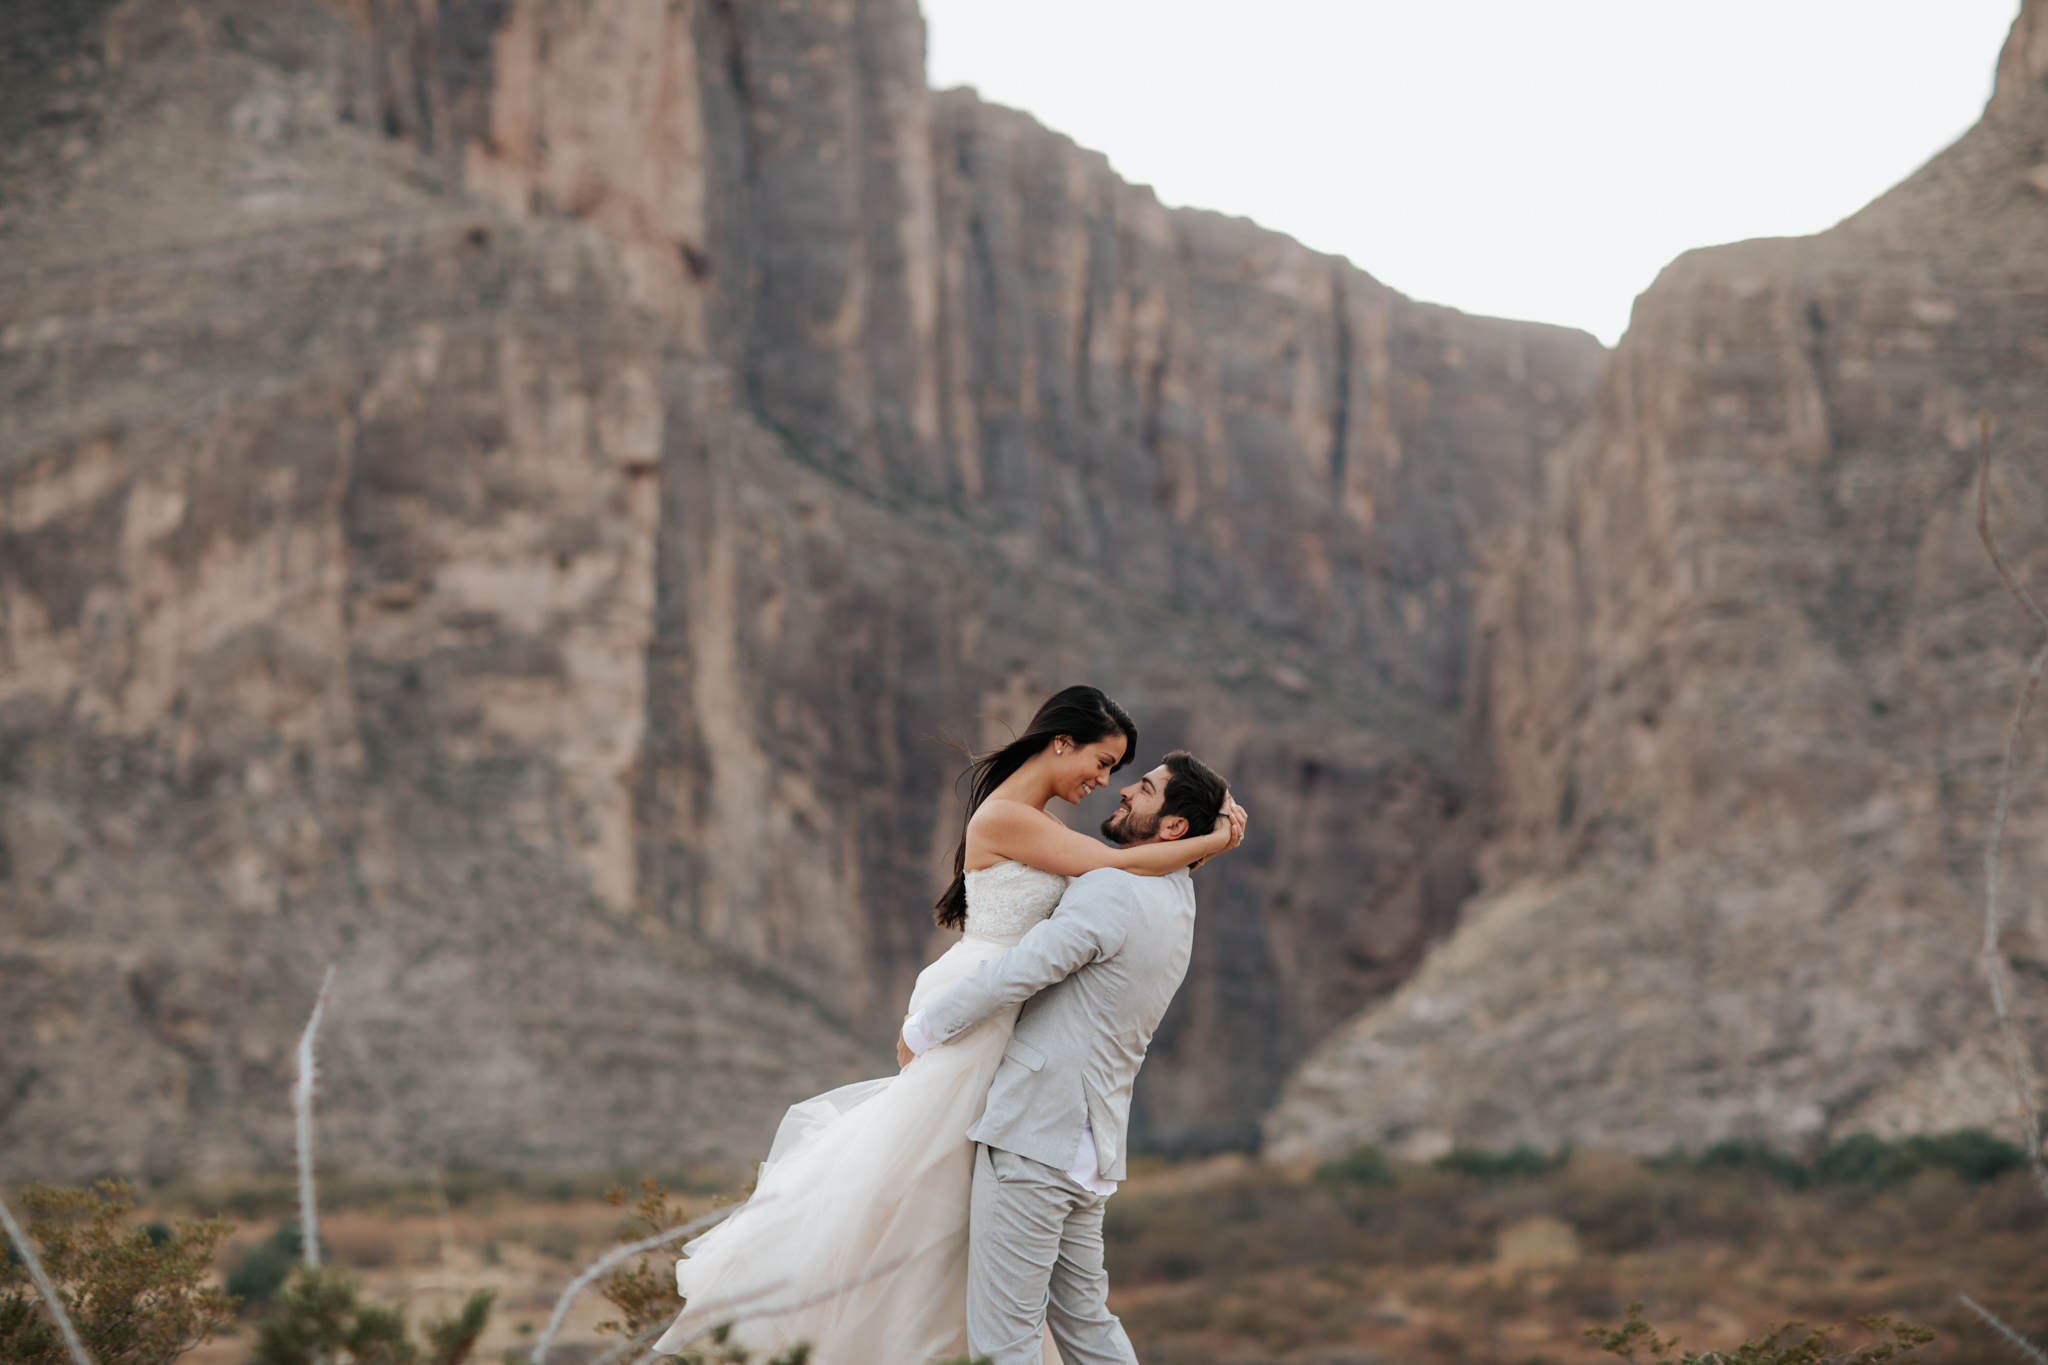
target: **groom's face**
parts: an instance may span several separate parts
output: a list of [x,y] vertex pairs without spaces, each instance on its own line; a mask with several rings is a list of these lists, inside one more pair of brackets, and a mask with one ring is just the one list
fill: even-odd
[[1100,827],[1105,837],[1122,846],[1177,839],[1187,832],[1187,821],[1178,815],[1161,819],[1160,812],[1171,775],[1169,769],[1162,764],[1121,790],[1119,807]]

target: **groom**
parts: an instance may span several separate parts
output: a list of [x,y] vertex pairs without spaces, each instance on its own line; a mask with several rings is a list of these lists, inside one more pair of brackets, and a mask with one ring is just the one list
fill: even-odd
[[[1052,916],[1029,931],[1018,945],[946,990],[903,1026],[899,1061],[947,1043],[992,1014],[1025,1001],[980,1119],[966,1134],[978,1143],[970,1207],[968,1326],[971,1351],[1000,1365],[1039,1365],[1043,1325],[1048,1323],[1066,1365],[1136,1365],[1127,1334],[1107,1309],[1102,1234],[1103,1205],[1124,1175],[1131,1090],[1153,1033],[1187,970],[1196,905],[1188,869],[1153,878],[1102,868],[1074,880]],[[1102,826],[1103,835],[1126,847],[1210,830],[1230,802],[1225,782],[1186,751],[1177,751],[1121,793],[1120,807]]]

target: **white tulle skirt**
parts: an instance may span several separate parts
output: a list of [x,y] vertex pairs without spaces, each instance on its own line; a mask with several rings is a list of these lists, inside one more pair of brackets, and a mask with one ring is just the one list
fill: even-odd
[[[760,1170],[754,1195],[734,1215],[688,1246],[677,1264],[677,1285],[688,1304],[655,1349],[675,1353],[717,1323],[736,1322],[732,1337],[765,1359],[802,1340],[811,1343],[815,1365],[926,1365],[968,1356],[965,1316],[968,1215],[974,1145],[963,1136],[979,1115],[1017,1017],[1014,1009],[915,1059],[897,1076],[851,1084],[791,1107]],[[911,998],[910,1014],[985,960],[1013,947],[1018,936],[967,935],[921,973]],[[1043,1352],[1045,1365],[1061,1365],[1049,1336]]]

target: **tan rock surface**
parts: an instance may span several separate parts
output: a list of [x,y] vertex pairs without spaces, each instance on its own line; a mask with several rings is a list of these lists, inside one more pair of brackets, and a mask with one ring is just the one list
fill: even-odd
[[738,1164],[789,1095],[853,1077],[873,1059],[811,1002],[735,972],[702,944],[632,913],[633,804],[654,613],[662,361],[600,238],[556,224],[517,225],[407,182],[405,159],[335,124],[331,88],[308,78],[343,35],[316,15],[242,10],[197,31],[135,6],[108,25],[109,76],[79,83],[91,144],[62,122],[19,143],[13,170],[39,196],[8,223],[9,258],[34,264],[0,283],[0,840],[6,874],[0,950],[6,1179],[244,1168],[288,1161],[290,1050],[324,965],[341,967],[323,1098],[323,1152],[356,1167],[464,1157],[539,1165],[672,1162],[686,1150]]
[[[1293,1156],[1373,1140],[1423,1154],[1447,1145],[1579,1142],[1647,1151],[1738,1136],[1797,1148],[1866,1128],[1889,1134],[1976,1124],[2016,1131],[1980,965],[1982,866],[1999,751],[2034,633],[1997,583],[1974,530],[1978,413],[1996,429],[1998,526],[2029,583],[2048,569],[2044,362],[2048,362],[2048,207],[2029,179],[2048,125],[2047,5],[2027,0],[2001,61],[1997,90],[1980,125],[1898,187],[1827,234],[1697,250],[1675,261],[1641,299],[1588,420],[1548,464],[1542,508],[1502,547],[1481,588],[1471,714],[1481,787],[1493,793],[1482,900],[1397,995],[1327,1041],[1297,1072],[1266,1129],[1269,1152]],[[2004,944],[2028,1030],[2038,1046],[2048,1014],[2048,919],[2037,740],[2030,744],[2007,846]]]
[[958,819],[948,738],[987,743],[1057,684],[1095,677],[1140,714],[1148,753],[1188,742],[1217,760],[1268,817],[1245,852],[1205,873],[1202,944],[1140,1101],[1149,1142],[1243,1142],[1292,1059],[1413,966],[1471,884],[1451,714],[1469,634],[1469,542],[1533,482],[1535,453],[1588,390],[1601,350],[1584,335],[1428,309],[1249,223],[1171,212],[1024,117],[922,88],[922,24],[909,4],[360,6],[242,0],[23,1],[5,20],[0,385],[0,1179],[232,1169],[285,1161],[289,1050],[324,965],[342,967],[323,1101],[323,1147],[340,1166],[681,1164],[755,1155],[783,1103],[873,1068],[916,968],[939,947],[928,909]]

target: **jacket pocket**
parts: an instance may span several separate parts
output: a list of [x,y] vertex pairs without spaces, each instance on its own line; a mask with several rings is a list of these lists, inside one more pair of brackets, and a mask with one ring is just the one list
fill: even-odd
[[1006,1048],[1004,1055],[1006,1059],[1014,1061],[1033,1072],[1038,1072],[1044,1066],[1045,1056],[1025,1043],[1013,1038]]

